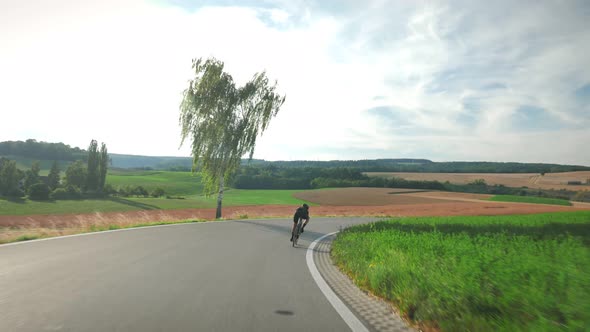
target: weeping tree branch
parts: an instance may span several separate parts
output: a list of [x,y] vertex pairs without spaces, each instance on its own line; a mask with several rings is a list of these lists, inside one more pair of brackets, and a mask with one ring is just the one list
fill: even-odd
[[202,171],[205,195],[210,195],[217,190],[218,200],[216,217],[221,218],[221,208],[225,183],[238,168],[242,157],[247,153],[252,159],[257,137],[266,130],[272,118],[276,116],[286,97],[275,93],[277,83],[270,84],[265,72],[255,74],[252,79],[242,87],[236,87],[231,75],[225,72],[223,62],[211,57],[204,61],[200,59],[193,60],[192,67],[195,77],[189,81],[189,86],[183,93],[183,97],[180,107],[181,147],[186,139],[190,141],[193,160],[193,173],[198,163]]

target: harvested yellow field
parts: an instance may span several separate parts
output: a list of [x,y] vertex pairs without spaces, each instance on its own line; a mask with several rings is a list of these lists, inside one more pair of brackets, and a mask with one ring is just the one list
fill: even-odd
[[[494,185],[502,185],[510,187],[524,187],[546,189],[564,189],[576,191],[583,190],[590,190],[590,185],[586,182],[590,177],[590,171],[579,171],[575,172],[549,173],[542,175],[538,173],[416,173],[394,172],[367,172],[366,175],[371,176],[377,176],[389,178],[394,177],[409,180],[424,180],[445,182],[446,181],[457,184],[466,184],[479,179],[485,180],[487,184]],[[579,181],[582,185],[567,184],[572,181]]]

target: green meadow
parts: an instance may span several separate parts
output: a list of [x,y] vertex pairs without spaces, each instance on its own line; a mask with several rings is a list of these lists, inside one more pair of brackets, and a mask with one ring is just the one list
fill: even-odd
[[[202,193],[201,175],[188,172],[148,171],[110,171],[107,177],[107,183],[116,188],[141,186],[150,191],[157,188],[162,188],[170,198],[132,197],[111,197],[99,199],[80,199],[68,200],[34,201],[27,199],[0,199],[0,215],[62,214],[67,213],[120,212],[143,210],[166,210],[196,208],[216,208],[216,194],[206,197]],[[224,194],[223,206],[230,206],[277,204],[296,205],[302,204],[304,201],[294,198],[293,194],[301,190],[246,190],[229,188]]]
[[540,204],[561,205],[566,206],[570,206],[573,204],[569,200],[563,199],[550,198],[530,196],[506,195],[496,195],[488,199],[491,201],[510,202],[527,203]]
[[401,218],[348,228],[339,234],[332,247],[333,259],[360,287],[369,290],[395,304],[404,316],[413,321],[446,331],[587,331],[590,324],[590,211],[503,216]]
[[159,171],[122,171],[116,170],[108,172],[106,183],[116,188],[128,186],[141,186],[150,192],[157,188],[161,188],[165,191],[167,195],[174,196],[187,196],[198,195],[202,193],[201,175],[199,173],[183,172]]
[[[149,198],[137,197],[115,197],[100,199],[63,200],[51,201],[13,200],[0,199],[0,215],[21,215],[44,214],[85,213],[104,212],[118,212],[144,210],[166,210],[196,208],[216,208],[216,195],[208,197],[200,195],[195,195],[184,199]],[[299,205],[306,202],[295,198],[291,195],[301,190],[246,190],[230,189],[224,193],[223,206],[265,205],[270,204]]]

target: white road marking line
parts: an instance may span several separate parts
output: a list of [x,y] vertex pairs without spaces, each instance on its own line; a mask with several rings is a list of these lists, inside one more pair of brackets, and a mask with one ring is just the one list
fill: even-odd
[[313,260],[313,252],[318,242],[329,236],[330,236],[339,232],[334,232],[322,236],[311,243],[306,252],[306,257],[307,265],[313,278],[320,289],[334,308],[347,324],[353,332],[368,332],[368,330],[361,322],[332,290],[328,285],[319,272]]

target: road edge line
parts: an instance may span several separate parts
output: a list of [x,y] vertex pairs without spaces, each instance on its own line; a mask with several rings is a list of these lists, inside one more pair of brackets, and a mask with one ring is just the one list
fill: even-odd
[[333,233],[326,234],[314,240],[309,246],[306,253],[306,260],[308,268],[314,280],[324,295],[333,307],[343,319],[353,332],[367,332],[369,331],[364,325],[351,311],[328,285],[321,275],[313,259],[313,255],[314,249],[319,242],[325,238],[339,232],[331,232]]
[[[137,230],[151,228],[166,227],[171,226],[186,225],[205,224],[210,222],[206,221],[204,222],[195,222],[173,223],[161,225],[149,225],[138,227],[132,227],[109,230],[91,231],[89,232],[58,236],[42,238],[35,239],[31,240],[11,242],[0,244],[0,248],[8,246],[21,245],[51,240],[63,239],[66,238],[86,236],[102,234],[116,232]],[[217,223],[222,222],[226,222],[226,220],[221,221],[213,221]],[[234,221],[232,220],[227,220],[228,221]]]

